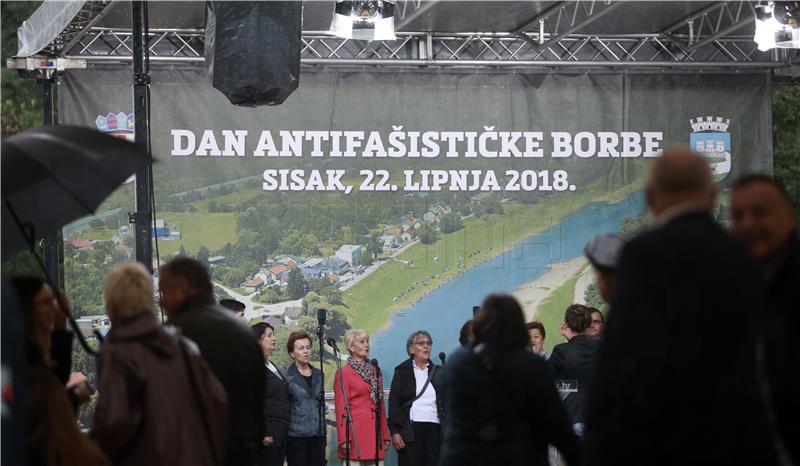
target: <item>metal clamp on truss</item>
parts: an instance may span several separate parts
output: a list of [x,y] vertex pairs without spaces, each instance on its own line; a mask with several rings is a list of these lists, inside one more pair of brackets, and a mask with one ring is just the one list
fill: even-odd
[[149,74],[147,73],[135,73],[134,76],[134,85],[147,85],[151,84],[151,78]]

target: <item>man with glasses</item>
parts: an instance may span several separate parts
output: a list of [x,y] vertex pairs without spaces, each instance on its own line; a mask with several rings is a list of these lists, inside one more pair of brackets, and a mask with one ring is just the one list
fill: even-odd
[[591,313],[591,323],[590,327],[586,330],[585,335],[590,338],[601,340],[603,339],[603,333],[605,322],[604,317],[601,311],[596,308],[590,307],[589,309]]

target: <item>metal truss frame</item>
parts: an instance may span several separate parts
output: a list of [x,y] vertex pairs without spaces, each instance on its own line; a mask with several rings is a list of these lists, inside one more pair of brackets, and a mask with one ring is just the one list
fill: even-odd
[[[606,0],[572,0],[558,3],[526,22],[515,31],[499,33],[477,32],[455,33],[421,32],[397,32],[397,40],[368,42],[337,38],[322,31],[303,31],[301,61],[304,66],[363,66],[420,68],[429,67],[461,67],[605,69],[633,69],[642,68],[727,70],[742,68],[797,68],[800,61],[800,51],[783,49],[760,53],[752,37],[732,34],[754,21],[754,3],[750,1],[725,1],[715,3],[684,18],[659,33],[614,35],[580,34],[589,24],[623,7],[626,2]],[[9,59],[9,68],[36,69],[46,62],[58,69],[106,63],[129,63],[132,56],[132,39],[130,29],[110,29],[93,26],[106,9],[107,1],[87,2],[86,9],[93,11],[76,19],[72,32],[65,32],[44,51],[45,57]],[[150,61],[154,64],[199,65],[204,63],[204,29],[152,29],[149,38]],[[397,0],[398,28],[430,9],[437,1]]]
[[[686,17],[662,31],[661,34],[684,42],[689,49],[693,50],[715,42],[739,30],[755,21],[755,4],[751,1],[728,1],[714,3],[701,10]],[[719,48],[724,44],[716,43]]]
[[[623,5],[623,2],[613,2],[606,0],[573,0],[558,3],[530,20],[524,22],[515,32],[521,39],[526,41],[536,50],[543,50],[594,22]],[[525,33],[532,25],[538,25],[537,40],[533,41],[529,35]]]
[[[708,37],[688,42],[679,34],[588,35],[568,32],[577,22],[565,30],[501,33],[433,33],[399,32],[397,40],[368,42],[343,39],[318,31],[303,32],[301,62],[309,66],[386,66],[425,67],[429,66],[585,68],[630,68],[651,67],[729,69],[734,68],[771,68],[788,66],[790,57],[781,59],[777,51],[766,53],[758,51],[751,37]],[[152,63],[204,64],[204,30],[153,29],[150,35],[150,59]],[[131,60],[132,48],[130,30],[91,28],[76,43],[66,58],[84,60],[88,63],[126,63]],[[553,13],[551,18],[556,25],[562,13]]]

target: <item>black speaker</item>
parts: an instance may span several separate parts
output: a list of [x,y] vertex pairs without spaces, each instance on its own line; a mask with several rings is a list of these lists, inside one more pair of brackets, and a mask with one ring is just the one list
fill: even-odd
[[281,104],[298,86],[299,80],[302,22],[302,1],[207,1],[205,56],[207,69],[213,86],[224,94],[235,105],[250,107]]

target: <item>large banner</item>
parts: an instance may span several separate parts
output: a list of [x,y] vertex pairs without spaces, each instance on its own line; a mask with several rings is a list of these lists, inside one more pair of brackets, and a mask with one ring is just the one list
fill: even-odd
[[[236,108],[209,84],[203,70],[155,70],[152,75],[152,127],[157,215],[154,232],[162,258],[184,252],[209,263],[219,297],[232,296],[247,304],[247,319],[265,319],[278,325],[281,339],[293,328],[316,328],[315,309],[329,309],[328,332],[339,340],[347,328],[365,328],[372,336],[371,356],[379,359],[389,385],[393,367],[406,358],[406,338],[417,329],[431,332],[435,354],[451,351],[458,343],[458,331],[487,293],[514,292],[530,318],[545,322],[548,348],[562,341],[557,331],[567,304],[586,301],[596,304],[591,272],[582,256],[583,246],[596,234],[633,229],[646,222],[641,189],[649,159],[671,145],[688,145],[709,159],[721,192],[718,214],[725,221],[726,186],[746,172],[772,170],[769,75],[643,74],[527,74],[522,72],[373,70],[303,72],[299,88],[282,106],[255,108]],[[59,90],[61,122],[90,126],[131,139],[137,118],[132,113],[130,69],[66,71]],[[95,220],[78,222],[64,229],[69,246],[67,283],[89,309],[95,288],[85,284],[88,267],[75,264],[94,259],[85,249],[109,248],[109,256],[98,257],[97,268],[131,255],[130,231],[123,219],[134,209],[130,184],[111,197]]]

